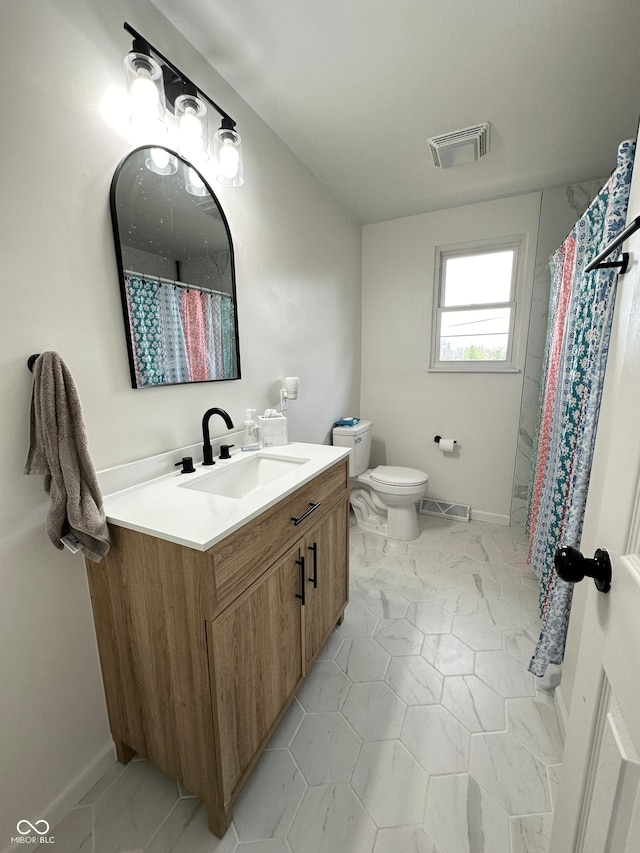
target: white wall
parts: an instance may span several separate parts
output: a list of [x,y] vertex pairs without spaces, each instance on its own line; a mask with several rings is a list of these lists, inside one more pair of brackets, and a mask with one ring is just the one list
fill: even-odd
[[[19,819],[58,818],[109,759],[109,735],[83,560],[55,550],[45,537],[44,520],[48,505],[41,478],[22,474],[27,449],[30,378],[25,361],[32,352],[58,350],[73,373],[82,399],[91,449],[97,469],[198,442],[202,412],[211,405],[223,406],[238,423],[247,405],[261,409],[275,403],[281,376],[300,375],[300,398],[289,406],[290,437],[322,443],[336,417],[359,408],[361,230],[292,154],[146,0],[23,0],[3,5],[1,42],[4,76],[2,91],[3,223],[0,242],[3,295],[0,336],[2,420],[0,654],[0,850],[6,846]],[[246,186],[219,191],[235,243],[242,381],[132,391],[130,384],[108,203],[111,174],[131,146],[104,121],[100,103],[109,86],[122,86],[122,62],[131,42],[121,25],[127,19],[235,117],[244,140]]]
[[[527,235],[523,264],[525,289],[517,312],[522,331],[518,364],[523,368],[532,289],[541,194],[535,193],[365,226],[363,230],[363,326],[361,416],[374,421],[373,463],[404,465],[425,470],[430,476],[429,496],[470,504],[475,518],[508,524],[509,518],[523,380],[523,373],[429,373],[436,247],[521,234]],[[435,434],[456,438],[460,446],[454,455],[442,455],[433,440]]]

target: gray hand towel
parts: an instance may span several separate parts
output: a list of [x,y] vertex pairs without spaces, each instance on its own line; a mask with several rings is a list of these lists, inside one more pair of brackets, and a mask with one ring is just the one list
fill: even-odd
[[46,530],[53,544],[59,549],[63,548],[62,537],[71,533],[78,541],[82,552],[93,561],[98,562],[108,553],[110,543],[102,497],[90,455],[80,401],[72,375],[57,352],[44,352],[36,359],[33,368],[34,377],[31,403],[30,444],[24,474],[45,474],[44,486],[51,498],[46,524]]

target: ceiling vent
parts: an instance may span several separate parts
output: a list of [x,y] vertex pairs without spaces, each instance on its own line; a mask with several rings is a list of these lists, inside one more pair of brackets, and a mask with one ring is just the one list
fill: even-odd
[[476,126],[466,128],[446,134],[428,139],[428,141],[435,166],[443,168],[449,168],[474,162],[487,153],[489,146],[489,123],[483,123]]
[[197,206],[204,212],[210,214],[214,218],[221,219],[217,203],[212,200],[206,200],[208,201],[196,202],[196,206]]

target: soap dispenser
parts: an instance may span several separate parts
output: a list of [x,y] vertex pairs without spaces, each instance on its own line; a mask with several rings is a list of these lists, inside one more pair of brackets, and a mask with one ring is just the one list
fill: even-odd
[[258,426],[255,417],[256,409],[246,409],[246,419],[244,423],[244,433],[241,447],[242,451],[255,451],[260,449],[260,446],[258,434]]

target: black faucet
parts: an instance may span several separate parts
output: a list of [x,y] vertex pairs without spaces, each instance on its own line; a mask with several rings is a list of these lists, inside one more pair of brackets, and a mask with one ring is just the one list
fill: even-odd
[[215,464],[213,457],[213,451],[210,438],[209,427],[209,420],[212,415],[216,414],[222,417],[228,429],[233,429],[234,425],[230,417],[227,412],[220,408],[215,407],[207,410],[204,415],[202,420],[203,442],[203,465],[207,466]]

